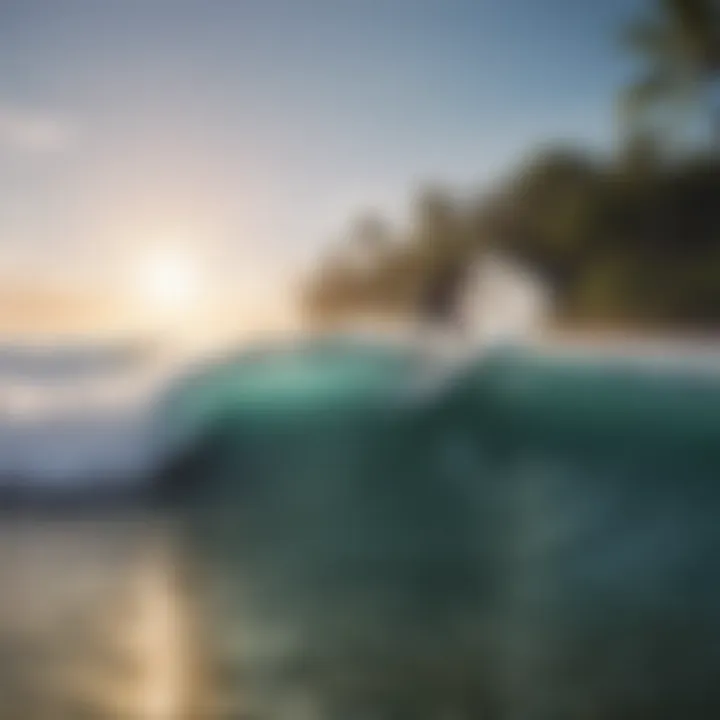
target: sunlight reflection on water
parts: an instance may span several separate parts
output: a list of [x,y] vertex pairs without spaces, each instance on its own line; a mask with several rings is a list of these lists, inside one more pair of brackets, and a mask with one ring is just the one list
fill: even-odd
[[176,589],[170,528],[162,522],[141,516],[90,520],[4,518],[0,527],[0,711],[0,717],[33,720],[82,719],[170,720],[182,717],[189,680],[183,676],[188,651],[181,599]]

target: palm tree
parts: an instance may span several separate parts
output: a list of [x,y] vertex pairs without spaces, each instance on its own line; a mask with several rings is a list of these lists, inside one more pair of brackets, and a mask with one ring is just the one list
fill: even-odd
[[[643,123],[649,119],[664,121],[688,118],[688,109],[699,111],[709,117],[715,150],[720,151],[720,60],[720,0],[657,0],[655,14],[640,19],[627,28],[626,41],[631,50],[645,60],[647,67],[645,75],[624,92],[622,106],[634,132],[638,129],[636,122]],[[648,118],[654,111],[660,111],[661,115]]]

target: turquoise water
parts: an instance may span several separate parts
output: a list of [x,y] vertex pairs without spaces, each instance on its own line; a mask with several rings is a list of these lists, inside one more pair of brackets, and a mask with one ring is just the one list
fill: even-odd
[[[218,691],[230,708],[269,718],[315,717],[468,718],[644,718],[707,717],[720,708],[715,678],[720,665],[720,537],[716,520],[720,506],[720,379],[711,372],[665,367],[641,360],[573,360],[516,350],[497,351],[453,370],[430,392],[420,391],[429,366],[418,358],[332,347],[248,366],[231,364],[216,375],[197,426],[196,460],[184,468],[194,480],[187,526],[201,585]],[[198,396],[189,396],[188,416],[198,407]]]
[[166,427],[179,452],[164,478],[173,506],[81,518],[5,517],[0,529],[0,719],[245,718],[288,720],[412,719],[575,720],[710,718],[720,712],[720,529],[720,376],[683,365],[673,368],[645,360],[578,360],[505,349],[440,372],[435,360],[396,348],[329,342],[229,358],[185,381],[167,401]]

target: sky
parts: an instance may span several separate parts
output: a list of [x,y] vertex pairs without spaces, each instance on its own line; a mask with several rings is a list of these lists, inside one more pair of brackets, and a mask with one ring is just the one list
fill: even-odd
[[307,265],[361,211],[374,208],[398,218],[417,185],[436,182],[462,188],[487,185],[540,143],[568,141],[595,148],[610,148],[615,134],[613,97],[633,71],[632,61],[619,50],[618,31],[643,0],[5,0],[0,5],[0,268],[18,275],[51,273],[85,282],[106,283],[148,244],[176,237],[198,249],[219,280],[245,287],[264,286]]

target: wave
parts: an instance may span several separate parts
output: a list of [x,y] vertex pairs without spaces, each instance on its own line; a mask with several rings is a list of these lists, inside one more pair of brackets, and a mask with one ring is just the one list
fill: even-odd
[[[402,391],[404,399],[444,393],[448,385],[462,383],[462,366],[487,379],[494,377],[492,366],[506,367],[498,377],[494,395],[503,392],[509,377],[541,390],[545,409],[558,415],[569,402],[579,401],[580,393],[603,384],[611,390],[625,383],[631,390],[639,387],[637,378],[645,377],[652,386],[647,400],[626,403],[626,415],[665,398],[681,399],[707,391],[700,378],[717,369],[717,354],[639,351],[636,346],[605,348],[578,349],[566,344],[525,353],[526,361],[521,370],[513,370],[513,355],[476,347],[451,361],[447,353],[437,352],[439,343],[416,343],[417,338],[392,339],[382,334],[340,334],[200,352],[158,347],[150,342],[134,340],[53,342],[46,339],[30,342],[0,341],[0,486],[77,487],[146,483],[174,457],[183,456],[198,438],[216,426],[233,404],[268,408],[275,400],[287,408],[314,393],[336,394],[338,401],[377,390],[380,402],[389,402],[389,388]],[[636,368],[629,380],[620,382],[610,367]],[[576,393],[574,368],[593,369]],[[672,374],[687,378],[691,391],[672,382]],[[532,379],[543,367],[556,369],[541,380]],[[670,407],[647,421],[676,416]],[[587,419],[587,407],[580,408]]]
[[0,486],[23,488],[93,488],[112,485],[141,483],[151,474],[159,459],[160,450],[156,425],[160,399],[179,372],[179,366],[188,361],[179,355],[163,354],[152,343],[133,341],[94,342],[90,341],[63,342],[42,339],[30,342],[0,341]]

